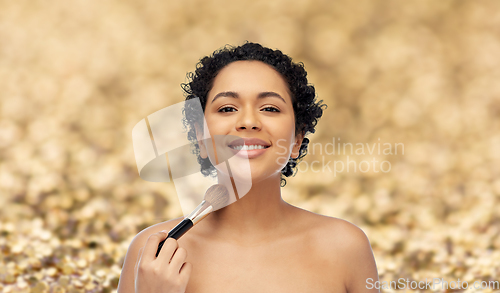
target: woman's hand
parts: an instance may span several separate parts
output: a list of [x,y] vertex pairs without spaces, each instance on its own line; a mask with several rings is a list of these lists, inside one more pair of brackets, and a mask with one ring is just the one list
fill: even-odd
[[158,256],[155,256],[159,243],[168,236],[168,231],[163,231],[151,235],[148,239],[144,247],[140,249],[134,271],[135,289],[135,293],[156,293],[160,292],[171,293],[184,293],[192,270],[192,264],[185,262],[187,251],[183,248],[178,246],[177,240],[173,238],[168,238],[165,242]]

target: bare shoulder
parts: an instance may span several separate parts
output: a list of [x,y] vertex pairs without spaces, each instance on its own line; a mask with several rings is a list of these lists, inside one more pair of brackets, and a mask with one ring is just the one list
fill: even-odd
[[378,281],[378,274],[373,253],[368,237],[362,229],[352,223],[342,219],[315,214],[311,212],[309,226],[313,227],[311,237],[313,238],[318,252],[324,260],[335,268],[342,268],[339,273],[344,283],[345,288],[347,292],[379,292],[371,287],[368,291],[367,283]]
[[324,235],[324,240],[331,244],[335,244],[340,245],[336,248],[339,248],[349,250],[362,248],[370,245],[367,237],[363,230],[357,226],[348,221],[338,218],[331,217],[325,216],[320,216],[323,217],[324,225],[320,226],[319,232]]
[[336,249],[354,249],[363,246],[369,245],[369,241],[364,231],[357,226],[343,219],[322,215],[303,210],[302,211],[303,218],[301,221],[313,235],[312,236],[320,241],[325,245],[331,248],[333,244]]

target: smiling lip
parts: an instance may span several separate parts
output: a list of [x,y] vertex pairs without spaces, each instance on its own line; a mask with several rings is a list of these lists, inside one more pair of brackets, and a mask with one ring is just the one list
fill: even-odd
[[[272,145],[260,139],[256,138],[241,138],[232,142],[228,145],[233,153],[239,157],[251,159],[259,156],[266,152],[266,150]],[[258,145],[266,147],[266,148],[262,149],[244,150],[240,150],[234,149],[230,146],[243,146],[241,145]]]

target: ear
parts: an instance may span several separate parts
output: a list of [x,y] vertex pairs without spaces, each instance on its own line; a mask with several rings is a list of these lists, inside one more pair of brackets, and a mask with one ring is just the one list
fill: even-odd
[[293,148],[292,147],[291,157],[295,159],[298,158],[299,154],[300,154],[299,151],[303,140],[305,135],[303,134],[305,133],[300,133],[297,135],[296,136]]
[[206,159],[208,157],[206,147],[204,143],[203,142],[203,135],[199,125],[196,122],[195,124],[195,130],[198,143],[200,150],[200,156],[204,159]]

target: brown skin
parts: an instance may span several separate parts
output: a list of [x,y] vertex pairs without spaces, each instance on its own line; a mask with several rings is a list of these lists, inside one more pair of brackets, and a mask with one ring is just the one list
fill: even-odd
[[[264,154],[250,160],[252,187],[241,199],[224,208],[214,212],[194,227],[179,240],[168,239],[158,258],[153,257],[158,243],[167,236],[159,231],[172,229],[182,218],[158,224],[144,230],[134,238],[127,253],[118,289],[119,293],[138,292],[160,292],[158,288],[163,288],[162,292],[208,293],[213,292],[380,292],[376,289],[366,290],[366,278],[379,279],[373,255],[368,239],[361,229],[344,220],[318,215],[293,206],[282,200],[280,185],[280,173],[285,161],[279,158],[297,157],[303,134],[295,134],[295,120],[291,98],[285,81],[273,68],[259,61],[236,61],[221,70],[215,79],[205,110],[205,117],[211,135],[236,135],[242,137],[257,137],[271,144]],[[211,103],[216,94],[228,91],[236,92],[240,98],[222,97]],[[258,94],[263,92],[275,92],[283,98],[269,97],[257,99]],[[207,150],[201,145],[201,157],[207,157]]]

